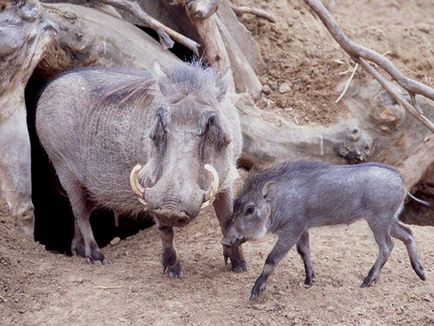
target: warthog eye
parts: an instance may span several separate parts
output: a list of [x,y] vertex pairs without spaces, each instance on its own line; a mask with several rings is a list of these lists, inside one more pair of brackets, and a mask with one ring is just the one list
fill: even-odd
[[214,144],[220,149],[229,144],[231,141],[229,137],[223,129],[220,123],[220,120],[216,112],[210,111],[206,111],[202,113],[200,118],[198,136],[205,136],[205,141],[211,144]]
[[254,213],[255,207],[252,205],[250,205],[246,207],[245,211],[245,215],[250,215]]
[[157,147],[161,147],[162,143],[165,141],[168,128],[169,119],[167,110],[163,108],[159,108],[155,116],[154,120],[154,124],[149,136],[154,142],[154,143]]

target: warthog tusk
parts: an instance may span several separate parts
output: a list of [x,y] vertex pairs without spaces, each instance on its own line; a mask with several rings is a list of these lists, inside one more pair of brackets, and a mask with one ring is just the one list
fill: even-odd
[[138,197],[139,202],[145,206],[148,206],[147,202],[143,199],[145,190],[143,186],[140,183],[138,178],[138,174],[142,167],[139,163],[131,170],[130,175],[130,184],[131,188],[133,191]]
[[212,175],[213,179],[210,186],[209,190],[207,194],[207,200],[202,204],[201,209],[202,209],[210,205],[214,200],[218,190],[219,184],[219,177],[217,172],[214,167],[209,164],[205,164],[204,167],[208,172]]
[[130,185],[135,194],[136,194],[141,197],[142,196],[144,195],[144,189],[140,184],[138,178],[138,174],[139,170],[143,167],[139,164],[138,164],[131,170],[130,175]]

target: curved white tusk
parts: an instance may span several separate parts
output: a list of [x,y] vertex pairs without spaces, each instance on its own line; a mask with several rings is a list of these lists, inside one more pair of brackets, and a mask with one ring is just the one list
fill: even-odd
[[219,177],[217,172],[213,166],[209,164],[205,164],[204,167],[211,175],[213,179],[211,183],[210,188],[207,194],[207,200],[202,204],[201,209],[202,209],[208,206],[213,202],[218,191],[219,183]]
[[138,179],[138,174],[140,169],[142,169],[142,165],[138,164],[131,170],[130,175],[130,185],[135,194],[139,196],[139,197],[143,197],[144,193],[144,187],[140,185],[140,183]]

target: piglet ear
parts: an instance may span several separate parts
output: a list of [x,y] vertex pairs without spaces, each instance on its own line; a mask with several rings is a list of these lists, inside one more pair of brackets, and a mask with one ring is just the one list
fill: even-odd
[[216,83],[217,89],[217,100],[220,102],[225,96],[228,90],[231,81],[232,75],[232,71],[229,66],[222,75],[220,75]]
[[273,181],[269,181],[263,186],[262,190],[263,198],[267,200],[268,202],[273,196],[274,192],[276,185],[277,184]]

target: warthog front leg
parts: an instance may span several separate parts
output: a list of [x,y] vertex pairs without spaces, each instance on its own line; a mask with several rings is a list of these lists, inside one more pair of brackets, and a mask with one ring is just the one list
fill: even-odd
[[71,251],[73,255],[75,255],[85,257],[85,248],[84,239],[81,233],[80,229],[78,225],[77,220],[75,220],[74,225],[74,238],[72,239],[71,246]]
[[[232,215],[233,195],[233,191],[230,189],[226,189],[225,192],[219,193],[216,198],[213,204],[215,212],[220,224],[221,230],[223,235],[225,235],[230,219]],[[240,245],[235,245],[231,246],[223,246],[223,255],[226,264],[229,258],[231,262],[231,267],[232,271],[236,272],[240,272],[247,271],[247,265],[245,260],[243,256],[242,250]]]
[[173,227],[169,226],[159,226],[158,229],[160,233],[160,238],[161,236],[163,250],[162,255],[163,273],[168,272],[168,276],[173,279],[183,279],[183,274],[182,269],[177,257],[176,251],[173,244],[174,234]]
[[304,284],[306,288],[308,288],[312,286],[313,280],[315,277],[315,275],[311,258],[310,254],[310,250],[309,235],[308,231],[305,231],[302,235],[297,243],[297,251],[300,255],[302,258],[304,265],[306,276]]

